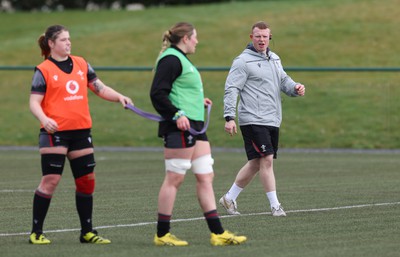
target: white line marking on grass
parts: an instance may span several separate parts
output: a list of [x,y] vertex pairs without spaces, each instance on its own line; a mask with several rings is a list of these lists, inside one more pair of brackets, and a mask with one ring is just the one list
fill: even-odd
[[0,193],[9,193],[24,192],[32,192],[32,193],[36,190],[32,190],[18,189],[3,189],[5,190],[0,190]]
[[[366,204],[346,206],[326,208],[305,209],[301,210],[289,210],[285,213],[301,213],[314,212],[331,211],[348,209],[361,208],[371,207],[384,206],[399,205],[400,202],[387,202],[389,203],[384,203]],[[131,227],[135,227],[158,224],[154,221],[152,222],[144,222],[129,224],[119,224],[115,225],[99,226],[95,227],[95,229],[120,228]],[[270,215],[272,212],[262,212],[260,213],[252,213],[236,215],[223,215],[219,218],[229,218],[249,216],[266,215]],[[80,231],[80,228],[74,228],[76,229],[71,229],[49,230],[45,231],[45,233],[60,233],[67,232]],[[194,218],[178,219],[171,220],[171,223],[183,222],[200,220],[204,220],[204,217],[198,217]],[[0,233],[0,237],[16,236],[23,235],[29,235],[31,232],[21,232],[19,233]]]

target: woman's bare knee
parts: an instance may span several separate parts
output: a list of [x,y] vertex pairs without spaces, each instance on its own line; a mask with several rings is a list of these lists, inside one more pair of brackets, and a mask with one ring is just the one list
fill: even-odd
[[53,194],[61,178],[61,175],[55,174],[48,174],[50,175],[43,176],[41,180],[40,184],[38,188],[41,192],[46,194],[51,195]]

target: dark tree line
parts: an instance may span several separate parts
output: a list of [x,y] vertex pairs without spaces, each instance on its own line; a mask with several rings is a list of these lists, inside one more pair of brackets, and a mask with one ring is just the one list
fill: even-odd
[[145,7],[153,6],[166,5],[188,5],[209,3],[228,2],[232,0],[8,0],[11,4],[14,9],[28,11],[26,10],[40,9],[44,7],[51,9],[55,9],[60,6],[66,9],[85,9],[89,2],[96,4],[103,8],[107,8],[111,6],[114,2],[119,2],[121,7],[124,7],[129,4],[141,4]]

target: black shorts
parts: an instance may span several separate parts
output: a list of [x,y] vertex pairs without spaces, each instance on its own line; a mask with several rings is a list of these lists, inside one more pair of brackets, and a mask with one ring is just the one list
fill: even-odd
[[48,147],[58,147],[60,146],[68,148],[68,152],[78,150],[89,148],[93,148],[93,144],[92,140],[91,131],[90,129],[76,130],[63,131],[55,132],[54,134],[50,134],[41,128],[39,136],[39,148]]
[[[178,129],[175,124],[175,126],[171,126],[169,127],[169,131],[162,136],[164,140],[164,147],[167,148],[172,148],[176,149],[181,148],[186,148],[191,147],[195,145],[197,140],[204,141],[208,141],[208,139],[206,133],[205,133],[198,135],[194,135],[192,134],[188,131],[182,131]],[[204,124],[204,122],[200,121],[190,121],[190,126],[194,129],[198,131],[199,131],[203,128]]]
[[188,131],[181,131],[179,132],[172,132],[164,135],[163,139],[164,141],[164,147],[167,148],[177,149],[182,148],[186,148],[193,147],[195,144],[197,140],[204,141],[208,141],[207,135],[205,133],[203,134],[197,135],[193,135]]
[[272,155],[275,160],[277,156],[279,137],[279,128],[277,127],[257,125],[245,125],[240,127],[244,142],[244,144],[248,160],[254,159],[269,155]]

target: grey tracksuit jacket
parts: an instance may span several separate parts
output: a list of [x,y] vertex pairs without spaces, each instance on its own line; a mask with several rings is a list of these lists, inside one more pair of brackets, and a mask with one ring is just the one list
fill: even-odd
[[297,83],[290,78],[283,69],[279,56],[268,50],[266,55],[257,52],[250,43],[245,50],[237,57],[234,60],[226,80],[224,98],[224,117],[229,116],[236,117],[236,106],[239,95],[238,114],[238,122],[240,126],[252,124],[279,127],[282,119],[281,91],[290,96],[297,96],[296,92],[294,88]]

